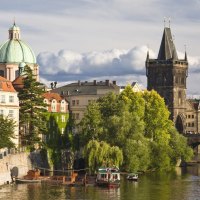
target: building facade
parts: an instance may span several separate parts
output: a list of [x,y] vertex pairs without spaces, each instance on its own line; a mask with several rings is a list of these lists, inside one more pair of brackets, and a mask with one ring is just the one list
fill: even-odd
[[4,77],[8,80],[12,81],[16,79],[23,71],[24,66],[27,65],[32,69],[37,81],[39,80],[39,68],[37,63],[36,62],[36,58],[34,53],[30,47],[23,41],[21,39],[20,40],[21,36],[20,28],[14,23],[12,27],[9,30],[9,39],[2,44],[0,46],[0,76]]
[[198,112],[199,109],[196,103],[192,100],[186,99],[186,83],[188,75],[188,63],[186,51],[184,58],[180,59],[178,57],[175,46],[172,36],[170,27],[165,27],[162,38],[160,48],[157,59],[151,59],[149,56],[149,52],[147,52],[146,65],[147,87],[148,90],[154,90],[158,92],[164,99],[167,106],[171,114],[170,116],[171,120],[175,123],[177,130],[182,133],[186,133],[189,132],[194,133],[198,133],[199,131],[198,125],[200,120]]
[[46,114],[48,122],[47,126],[48,132],[47,134],[43,136],[43,140],[48,143],[52,143],[53,144],[57,142],[55,141],[60,139],[59,138],[67,132],[67,127],[69,119],[69,115],[68,104],[66,100],[58,94],[56,93],[50,93],[48,92],[43,94],[44,99],[44,103],[48,104],[46,108],[48,112]]
[[19,144],[19,103],[18,94],[14,88],[11,82],[3,77],[0,76],[0,114],[6,117],[8,117],[14,120],[16,125],[14,130],[14,134],[15,138],[11,139],[17,148]]
[[72,112],[73,117],[77,123],[80,122],[84,115],[84,113],[86,109],[90,102],[95,101],[101,97],[102,97],[111,92],[118,94],[120,93],[120,86],[117,86],[115,81],[110,82],[109,80],[97,82],[95,79],[93,82],[86,82],[88,81],[83,82],[77,81],[79,82],[69,84],[52,90],[49,92],[57,93],[64,97],[69,103],[69,107],[71,114]]

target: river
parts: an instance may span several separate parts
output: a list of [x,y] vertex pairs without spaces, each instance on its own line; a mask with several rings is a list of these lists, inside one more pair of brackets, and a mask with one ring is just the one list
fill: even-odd
[[116,189],[109,189],[91,186],[83,187],[74,187],[56,186],[48,185],[43,183],[26,184],[18,184],[8,185],[0,187],[0,200],[73,200],[139,200],[200,200],[200,165],[195,165],[185,168],[177,168],[172,172],[161,172],[163,173],[156,172],[140,175],[138,182],[131,182],[127,180],[123,174],[121,177],[121,183],[120,188]]

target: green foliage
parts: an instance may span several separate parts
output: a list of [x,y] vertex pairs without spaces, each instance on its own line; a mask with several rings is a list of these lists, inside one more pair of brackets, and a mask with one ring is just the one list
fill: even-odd
[[86,111],[84,115],[85,116],[81,122],[80,122],[79,126],[80,126],[82,130],[81,139],[80,137],[81,145],[82,146],[83,146],[87,144],[89,140],[94,139],[101,138],[102,133],[103,135],[103,130],[101,114],[99,109],[99,105],[96,103],[91,103]]
[[109,146],[119,148],[123,155],[123,163],[122,163],[124,170],[132,171],[152,169],[167,170],[176,165],[177,161],[180,159],[186,160],[191,158],[192,152],[191,148],[188,147],[186,139],[175,131],[173,123],[169,118],[169,112],[162,98],[154,91],[146,91],[143,93],[138,92],[138,93],[133,92],[131,86],[127,86],[123,92],[118,96],[111,93],[101,98],[95,103],[89,105],[85,115],[80,124],[81,146],[86,149],[84,154],[90,168],[94,171],[99,166],[101,166],[103,160],[107,165],[111,164],[110,157],[114,160],[117,159],[116,155],[111,153],[109,157],[107,152],[111,152]]
[[14,142],[13,144],[12,139],[14,139],[15,138],[14,133],[15,126],[16,126],[14,121],[13,120],[8,118],[9,117],[5,117],[2,115],[0,115],[0,148],[8,147],[9,148],[14,147]]
[[[70,146],[72,145],[72,138],[69,138],[71,133],[68,124],[69,126],[69,114],[67,113],[51,113],[47,112],[46,114],[45,112],[47,123],[47,129],[46,138],[46,142],[49,148],[58,149],[65,149]],[[64,119],[66,120],[62,120],[62,118]],[[64,132],[61,131],[64,130]]]
[[99,167],[103,166],[107,167],[110,166],[117,166],[119,167],[122,163],[123,159],[123,155],[121,150],[117,147],[115,146],[111,147],[110,145],[103,141],[99,142],[96,140],[92,140],[88,142],[89,143],[85,146],[84,153],[84,154],[87,160],[88,165],[92,173],[94,173]]
[[143,140],[136,140],[128,139],[124,145],[124,149],[123,147],[124,153],[124,161],[125,159],[124,168],[125,170],[130,172],[134,172],[139,170],[144,171],[148,168],[150,161],[150,157],[149,146],[148,141],[143,138]]
[[40,139],[39,135],[41,134],[45,134],[46,132],[46,119],[44,114],[46,111],[45,107],[48,106],[43,102],[43,98],[42,94],[44,93],[43,88],[42,88],[40,83],[36,81],[35,77],[30,67],[29,66],[25,66],[24,70],[23,81],[24,87],[20,90],[18,95],[20,103],[19,117],[20,121],[20,126],[26,126],[27,130],[27,132],[24,139],[28,142],[28,144],[32,146],[36,143],[40,141]]

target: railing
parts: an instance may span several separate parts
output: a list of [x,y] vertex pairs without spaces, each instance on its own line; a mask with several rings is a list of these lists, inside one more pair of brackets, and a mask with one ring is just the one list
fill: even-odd
[[10,155],[16,154],[24,152],[26,152],[26,147],[21,147],[17,148],[9,148],[11,149],[7,148],[4,148],[0,149],[0,159],[2,159],[7,156]]

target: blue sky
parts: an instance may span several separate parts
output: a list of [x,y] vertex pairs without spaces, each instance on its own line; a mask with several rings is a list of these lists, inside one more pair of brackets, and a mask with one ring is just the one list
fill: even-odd
[[188,94],[200,94],[199,86],[200,82],[199,76],[200,70],[200,44],[199,40],[200,32],[200,0],[160,0],[72,0],[16,0],[11,2],[2,0],[0,8],[0,41],[5,41],[8,37],[8,28],[12,25],[14,18],[21,31],[21,39],[25,41],[31,46],[35,53],[40,67],[40,74],[41,80],[47,84],[52,81],[56,81],[60,84],[68,83],[73,81],[105,80],[105,79],[116,80],[118,84],[124,85],[136,81],[146,86],[145,67],[146,50],[150,48],[150,57],[156,58],[159,48],[163,31],[164,23],[163,24],[164,17],[170,17],[172,33],[174,35],[176,48],[179,53],[179,58],[183,58],[184,48],[186,44],[190,66],[188,81]]

